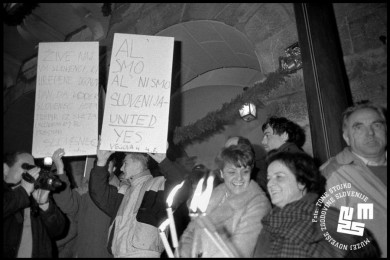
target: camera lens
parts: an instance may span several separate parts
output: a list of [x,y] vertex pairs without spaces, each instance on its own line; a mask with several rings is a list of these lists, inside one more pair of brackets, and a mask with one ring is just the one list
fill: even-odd
[[27,163],[23,163],[21,167],[23,168],[21,169],[28,170],[29,170],[36,167],[35,165],[31,165]]

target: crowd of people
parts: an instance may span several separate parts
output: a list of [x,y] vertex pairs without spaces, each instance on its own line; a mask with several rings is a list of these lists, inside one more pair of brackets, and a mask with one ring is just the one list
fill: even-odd
[[[226,140],[215,159],[216,169],[208,169],[202,165],[190,164],[191,158],[172,158],[173,144],[168,144],[166,153],[148,153],[120,152],[100,150],[100,137],[95,162],[91,171],[85,175],[79,187],[73,187],[62,158],[67,152],[59,147],[52,155],[53,165],[52,170],[62,183],[60,189],[52,189],[37,184],[42,175],[42,167],[37,166],[31,153],[20,151],[4,155],[3,186],[3,256],[13,258],[25,257],[34,258],[83,257],[87,258],[140,257],[161,258],[172,257],[162,236],[161,231],[170,238],[169,243],[175,257],[244,257],[249,258],[312,257],[316,258],[329,257],[387,257],[387,118],[384,109],[371,103],[365,103],[349,107],[343,114],[341,133],[347,145],[342,151],[321,165],[302,148],[306,140],[304,130],[296,123],[284,117],[270,116],[262,126],[263,136],[261,143],[267,153],[264,159],[267,166],[264,172],[256,166],[256,155],[250,140],[242,136],[231,136]],[[192,200],[199,195],[198,184],[204,181],[201,191],[210,189],[206,182],[211,176],[215,177],[206,210],[190,216]],[[178,184],[182,184],[171,206],[177,231],[178,245],[172,242],[172,235],[169,228],[163,231],[159,228],[167,218],[167,197]]]

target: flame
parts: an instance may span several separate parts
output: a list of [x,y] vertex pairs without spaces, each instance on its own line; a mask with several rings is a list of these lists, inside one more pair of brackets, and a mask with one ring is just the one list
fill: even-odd
[[176,185],[172,190],[168,196],[167,199],[166,203],[167,202],[168,207],[171,207],[173,202],[173,199],[177,191],[183,186],[184,182],[183,180],[181,183],[181,184]]
[[202,213],[206,213],[205,212],[209,203],[210,198],[212,193],[213,188],[213,184],[214,178],[215,178],[213,174],[210,174],[207,180],[207,185],[205,190],[201,195],[199,199],[198,206],[198,207]]
[[195,189],[193,197],[191,201],[190,206],[191,212],[196,212],[199,201],[200,195],[201,197],[203,183],[204,181],[204,177],[202,177],[198,183],[196,189]]
[[159,227],[159,229],[162,233],[166,228],[169,224],[171,222],[169,221],[171,220],[167,219],[163,222],[162,223]]

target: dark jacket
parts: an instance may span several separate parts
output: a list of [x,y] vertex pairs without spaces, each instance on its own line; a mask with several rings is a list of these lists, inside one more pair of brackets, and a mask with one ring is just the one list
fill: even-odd
[[[30,206],[33,198],[29,197],[24,188],[20,186],[12,190],[9,184],[3,182],[3,257],[15,258],[17,255],[21,240],[23,228],[24,214],[24,209]],[[54,203],[51,198],[48,211],[43,211],[39,208],[34,214],[32,210],[36,207],[31,208],[31,212],[32,244],[32,258],[51,258],[56,257],[57,251],[55,246],[54,239],[59,238],[63,233],[67,225],[67,219]]]
[[278,152],[293,152],[291,153],[305,152],[300,148],[294,143],[288,142],[287,142],[286,142],[277,149],[275,150]]
[[74,257],[83,258],[87,257],[92,258],[109,258],[113,256],[106,249],[108,230],[110,223],[110,217],[99,209],[92,200],[88,192],[81,195],[76,189],[71,189],[69,180],[65,173],[60,175],[60,178],[66,184],[66,188],[59,193],[53,194],[54,199],[63,212],[72,217],[76,220],[75,223],[77,231],[76,241],[74,245]]

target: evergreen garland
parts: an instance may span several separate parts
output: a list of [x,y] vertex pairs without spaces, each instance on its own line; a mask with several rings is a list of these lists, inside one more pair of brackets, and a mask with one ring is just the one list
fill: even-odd
[[258,109],[264,107],[264,104],[260,101],[262,93],[271,89],[280,84],[285,82],[285,77],[288,75],[277,72],[273,72],[268,74],[266,80],[260,83],[255,83],[254,86],[238,96],[229,103],[224,103],[220,109],[209,113],[203,118],[198,120],[192,124],[185,126],[176,128],[174,132],[173,140],[175,144],[186,145],[194,142],[195,141],[199,142],[223,130],[225,125],[233,124],[240,117],[238,111],[244,103],[252,102],[256,107]]

